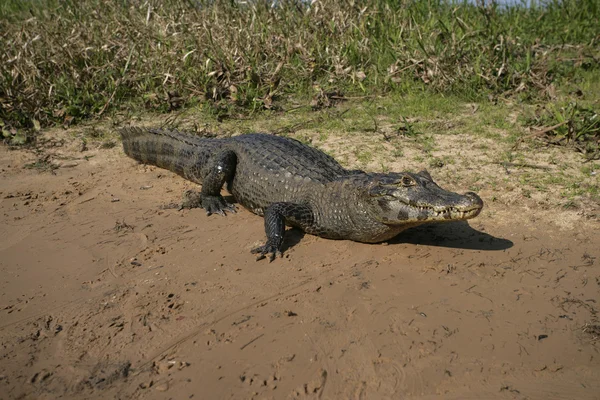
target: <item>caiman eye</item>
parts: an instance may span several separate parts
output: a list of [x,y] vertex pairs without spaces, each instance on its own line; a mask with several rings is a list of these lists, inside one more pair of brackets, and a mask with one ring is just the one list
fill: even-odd
[[409,176],[406,175],[401,178],[401,184],[406,187],[415,185],[416,183],[414,179]]

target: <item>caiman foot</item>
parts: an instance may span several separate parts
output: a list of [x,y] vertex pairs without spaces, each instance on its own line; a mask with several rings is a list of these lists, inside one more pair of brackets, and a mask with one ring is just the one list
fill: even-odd
[[268,257],[270,263],[277,257],[282,257],[283,255],[276,245],[273,244],[268,241],[265,245],[252,249],[251,252],[253,254],[258,254],[256,261],[258,261]]
[[202,208],[206,210],[207,215],[217,214],[225,216],[227,212],[236,213],[236,209],[234,205],[226,202],[222,196],[213,196],[203,195],[199,192],[193,191],[186,191],[184,194],[184,198],[180,209]]
[[220,196],[202,196],[201,201],[202,206],[206,211],[207,215],[218,214],[222,216],[226,216],[226,212],[236,213],[236,209],[234,205],[226,202],[223,197],[219,195]]

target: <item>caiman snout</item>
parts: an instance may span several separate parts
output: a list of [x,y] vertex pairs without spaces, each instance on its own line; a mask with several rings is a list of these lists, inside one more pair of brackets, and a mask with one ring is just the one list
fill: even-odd
[[468,192],[463,195],[466,197],[470,200],[472,206],[475,207],[482,208],[483,206],[483,202],[482,200],[476,193],[472,192]]
[[468,219],[476,217],[481,211],[483,207],[483,201],[476,193],[472,192],[468,192],[463,195],[465,200],[465,201],[456,208],[458,212],[453,215],[454,219]]

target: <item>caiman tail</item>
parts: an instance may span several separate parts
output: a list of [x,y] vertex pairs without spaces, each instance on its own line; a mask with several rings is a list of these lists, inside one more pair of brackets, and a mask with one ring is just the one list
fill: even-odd
[[174,172],[189,180],[196,181],[198,168],[202,166],[219,145],[219,140],[195,137],[189,134],[185,134],[178,131],[170,131],[159,129],[149,129],[134,127],[120,128],[124,151],[130,157],[143,163],[157,166]]

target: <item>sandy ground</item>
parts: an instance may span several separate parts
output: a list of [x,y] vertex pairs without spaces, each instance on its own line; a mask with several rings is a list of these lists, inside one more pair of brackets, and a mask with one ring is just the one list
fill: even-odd
[[163,206],[180,201],[182,192],[193,185],[167,171],[141,165],[125,157],[118,146],[111,149],[48,148],[58,168],[51,172],[22,167],[40,157],[28,151],[12,151],[0,146],[0,378],[0,399],[546,399],[600,399],[600,303],[600,228],[598,222],[571,212],[568,224],[557,224],[568,211],[488,201],[498,188],[481,191],[487,207],[480,217],[467,223],[426,226],[407,231],[388,244],[374,245],[326,240],[291,230],[284,259],[257,262],[248,250],[264,240],[263,219],[243,210],[229,217],[206,216],[203,210],[180,211]]

